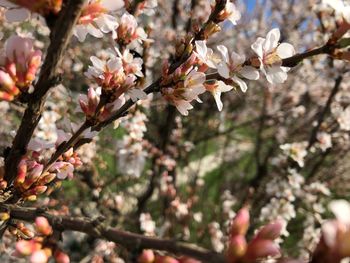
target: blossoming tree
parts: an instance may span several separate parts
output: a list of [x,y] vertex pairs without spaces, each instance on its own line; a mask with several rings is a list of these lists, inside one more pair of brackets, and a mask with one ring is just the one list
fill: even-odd
[[0,110],[2,114],[0,129],[0,230],[2,262],[133,262],[144,263],[243,262],[347,262],[350,258],[350,219],[348,159],[350,146],[349,52],[350,2],[343,0],[287,0],[283,1],[175,0],[0,0]]

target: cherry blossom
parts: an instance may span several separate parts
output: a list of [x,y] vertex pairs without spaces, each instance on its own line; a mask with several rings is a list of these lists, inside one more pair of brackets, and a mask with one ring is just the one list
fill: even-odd
[[280,146],[280,147],[284,152],[284,153],[298,163],[299,166],[302,167],[304,166],[304,159],[307,155],[307,149],[306,151],[307,143],[308,142],[297,142],[299,143],[285,144]]
[[199,95],[205,92],[205,88],[203,84],[204,84],[206,78],[204,73],[196,71],[194,68],[186,77],[184,83],[179,83],[178,87],[172,88],[163,88],[162,91],[164,98],[176,106],[176,107],[182,115],[188,115],[188,110],[192,109],[193,107],[190,102],[194,100],[198,100],[198,95]]
[[124,2],[121,0],[90,0],[87,5],[83,8],[82,14],[77,25],[75,26],[74,31],[75,36],[82,42],[86,39],[87,33],[97,38],[102,38],[105,33],[115,32],[114,31],[118,26],[118,22],[116,18],[108,13],[121,9],[124,5]]
[[280,35],[280,31],[277,27],[268,32],[268,33],[265,39],[260,37],[250,46],[257,55],[260,62],[260,69],[265,75],[268,81],[272,84],[276,84],[285,82],[287,78],[287,73],[289,68],[281,66],[281,59],[289,57],[295,54],[294,48],[291,44],[287,43],[283,43],[279,44]]
[[242,92],[246,92],[247,86],[245,82],[240,78],[243,77],[252,80],[257,80],[259,77],[259,71],[254,68],[250,66],[243,66],[245,60],[245,56],[241,56],[233,51],[230,56],[228,50],[224,45],[220,45],[217,47],[220,52],[222,60],[217,66],[218,72],[221,76],[227,79],[231,79],[238,84]]
[[204,64],[211,68],[216,68],[216,66],[213,60],[214,59],[213,54],[213,50],[207,47],[206,42],[207,41],[195,41],[196,51],[194,52],[196,55],[200,63]]
[[0,94],[2,99],[11,101],[21,92],[28,92],[30,86],[36,77],[36,73],[41,63],[41,51],[33,49],[33,40],[28,38],[23,38],[19,36],[13,35],[5,43],[5,48],[0,54]]
[[125,12],[121,18],[120,23],[117,29],[117,35],[116,42],[117,40],[119,44],[125,45],[129,44],[135,40],[139,42],[143,41],[147,39],[147,35],[143,28],[138,26],[137,20],[136,19],[133,15],[126,13]]
[[334,9],[336,13],[340,14],[349,24],[350,22],[350,5],[343,0],[322,0],[322,3],[328,5]]

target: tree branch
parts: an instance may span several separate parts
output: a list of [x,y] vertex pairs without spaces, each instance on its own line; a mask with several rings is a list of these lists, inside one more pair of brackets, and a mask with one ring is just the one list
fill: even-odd
[[55,85],[57,77],[57,69],[63,57],[72,34],[72,30],[77,21],[80,16],[81,10],[85,0],[70,0],[60,14],[56,24],[51,34],[51,43],[47,51],[47,55],[41,70],[38,82],[36,83],[34,92],[29,99],[28,106],[25,112],[20,125],[13,142],[12,147],[5,161],[5,179],[10,186],[17,174],[17,167],[22,157],[26,152],[27,147],[37,125],[41,117],[47,93],[52,86]]
[[197,246],[167,239],[162,239],[153,237],[149,237],[105,226],[87,218],[78,218],[63,216],[54,216],[42,210],[44,209],[18,207],[14,205],[8,205],[2,204],[0,206],[0,210],[9,212],[12,219],[22,220],[24,221],[33,222],[37,216],[42,216],[47,218],[53,228],[62,231],[76,231],[84,233],[94,237],[108,240],[132,250],[139,249],[150,249],[166,251],[178,255],[184,255],[206,262],[224,263],[225,259],[223,255]]

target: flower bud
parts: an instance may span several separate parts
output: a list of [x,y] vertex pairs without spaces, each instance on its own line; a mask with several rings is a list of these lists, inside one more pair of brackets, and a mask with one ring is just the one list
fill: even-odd
[[241,235],[236,235],[229,240],[229,243],[227,248],[227,252],[226,254],[228,259],[230,260],[238,258],[241,258],[246,253],[247,247],[247,243],[245,237]]
[[153,263],[155,259],[155,256],[153,251],[148,249],[146,250],[147,249],[143,250],[141,255],[138,257],[138,261],[136,262],[141,263]]
[[248,247],[247,254],[246,252],[246,257],[252,260],[255,260],[260,258],[264,258],[270,256],[275,256],[280,255],[280,251],[279,246],[275,243],[273,241],[269,240],[258,239],[251,242]]
[[248,229],[250,219],[249,212],[248,208],[244,207],[243,208],[239,210],[237,214],[233,220],[231,225],[230,234],[231,236],[240,235],[245,235]]
[[260,230],[256,236],[257,239],[264,239],[273,240],[277,238],[281,235],[281,233],[284,223],[282,220],[278,220],[278,221],[271,223],[265,226]]
[[56,263],[70,263],[70,259],[68,255],[63,252],[59,250],[57,250],[54,255],[54,257],[56,261]]
[[51,234],[52,232],[52,228],[49,223],[47,219],[44,217],[37,217],[35,221],[35,225],[36,231],[43,235],[47,236]]

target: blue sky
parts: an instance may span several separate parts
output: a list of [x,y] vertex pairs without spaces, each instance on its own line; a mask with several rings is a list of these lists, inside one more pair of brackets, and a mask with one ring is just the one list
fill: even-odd
[[255,4],[255,1],[257,0],[245,0],[244,2],[246,5],[248,10],[250,11],[254,8]]

